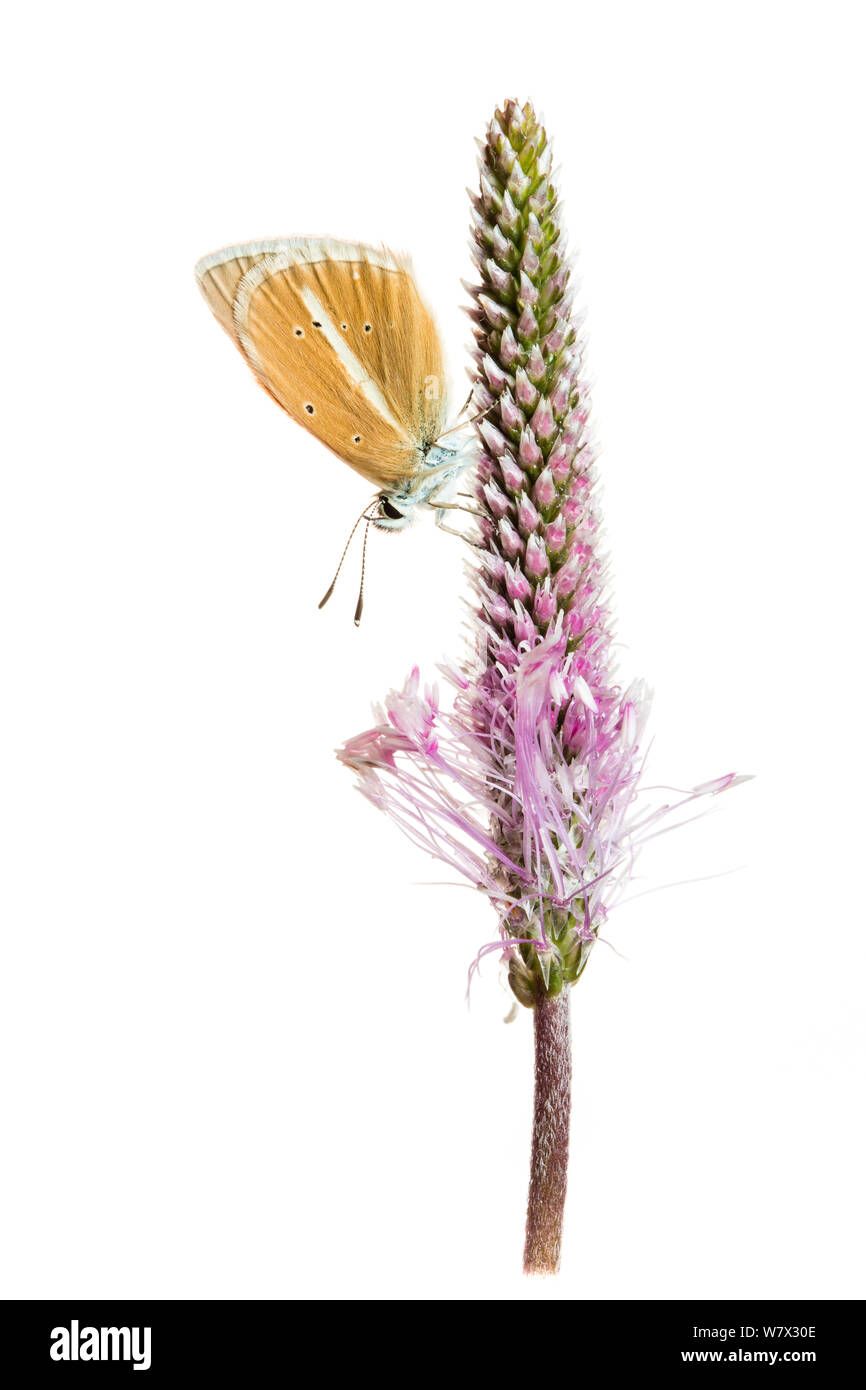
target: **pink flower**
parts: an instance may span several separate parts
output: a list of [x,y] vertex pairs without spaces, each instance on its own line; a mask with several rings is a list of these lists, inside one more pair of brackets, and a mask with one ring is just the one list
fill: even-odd
[[[617,888],[631,870],[639,844],[674,807],[638,812],[636,802],[648,699],[640,684],[621,690],[613,666],[599,513],[595,498],[596,466],[578,325],[571,311],[570,264],[563,251],[556,194],[550,182],[548,139],[529,108],[508,105],[488,130],[474,220],[475,258],[480,277],[475,303],[479,459],[476,495],[480,510],[475,645],[472,657],[447,676],[456,689],[451,711],[440,712],[436,691],[422,690],[416,669],[400,692],[391,692],[375,727],[348,742],[338,755],[358,774],[362,790],[420,846],[457,870],[488,896],[496,911],[512,990],[529,1008],[579,978]],[[733,774],[685,793],[678,804],[734,786]]]

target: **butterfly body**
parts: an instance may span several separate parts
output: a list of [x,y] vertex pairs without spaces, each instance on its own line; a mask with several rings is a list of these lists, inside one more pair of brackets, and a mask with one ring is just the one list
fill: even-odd
[[195,268],[199,285],[214,315],[242,353],[265,390],[294,419],[378,489],[372,524],[383,530],[404,530],[421,506],[437,510],[470,460],[468,451],[445,448],[436,442],[443,435],[445,403],[442,350],[433,320],[418,291],[408,263],[387,250],[321,238],[291,238],[232,246],[202,259]]
[[418,508],[427,507],[437,510],[437,521],[440,525],[456,481],[473,460],[470,450],[455,450],[433,444],[424,455],[419,468],[398,488],[380,495],[378,513],[372,518],[376,529],[392,531],[406,529],[414,519]]

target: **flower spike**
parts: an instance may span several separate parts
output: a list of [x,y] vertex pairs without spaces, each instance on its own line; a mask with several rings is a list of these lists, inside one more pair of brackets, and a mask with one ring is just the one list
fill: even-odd
[[[525,1269],[549,1273],[558,1267],[565,1188],[570,1097],[569,990],[581,976],[617,893],[632,868],[639,845],[675,807],[640,813],[635,810],[649,697],[640,683],[622,690],[615,673],[588,390],[556,187],[551,177],[551,147],[532,107],[509,102],[492,119],[482,148],[479,195],[473,198],[472,247],[480,284],[473,289],[476,385],[487,407],[477,425],[476,501],[480,514],[474,572],[475,625],[472,655],[445,675],[456,689],[451,710],[440,710],[436,691],[422,690],[417,669],[386,703],[387,714],[338,752],[370,799],[392,817],[416,844],[460,872],[488,898],[495,910],[512,993],[535,1016],[536,1100]],[[677,806],[724,790],[738,780],[731,775],[684,792]]]

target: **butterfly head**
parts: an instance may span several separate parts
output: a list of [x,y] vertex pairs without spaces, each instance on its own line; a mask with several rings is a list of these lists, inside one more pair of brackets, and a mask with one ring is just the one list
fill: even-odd
[[370,517],[372,523],[376,529],[389,532],[403,530],[410,526],[414,518],[412,513],[415,508],[398,505],[387,493],[383,492],[376,499]]

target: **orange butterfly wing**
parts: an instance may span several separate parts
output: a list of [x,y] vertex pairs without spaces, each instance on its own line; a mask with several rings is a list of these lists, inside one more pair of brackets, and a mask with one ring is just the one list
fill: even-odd
[[436,328],[407,267],[386,251],[324,240],[301,239],[247,244],[208,256],[196,266],[200,286],[215,316],[243,352],[261,382],[287,413],[365,478],[384,489],[393,488],[417,472],[424,452],[443,429],[444,397],[442,354]]

